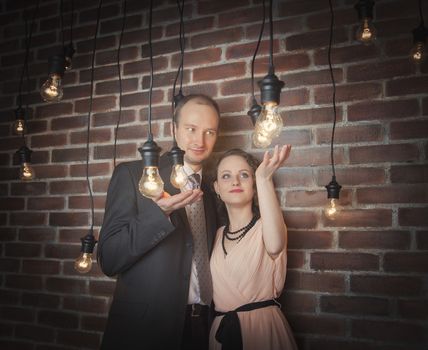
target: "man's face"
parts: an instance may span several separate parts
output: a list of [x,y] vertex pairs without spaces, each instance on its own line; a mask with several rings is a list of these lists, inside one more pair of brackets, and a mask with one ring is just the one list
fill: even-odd
[[184,105],[181,110],[176,129],[176,140],[179,147],[185,151],[184,160],[191,166],[194,171],[198,171],[201,167],[202,162],[210,156],[213,150],[217,138],[219,119],[217,112],[212,106],[201,104],[191,100]]

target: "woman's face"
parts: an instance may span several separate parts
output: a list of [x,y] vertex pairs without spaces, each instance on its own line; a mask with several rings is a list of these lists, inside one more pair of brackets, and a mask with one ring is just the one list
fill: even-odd
[[254,195],[254,175],[252,169],[245,159],[237,155],[232,155],[223,159],[220,163],[217,170],[217,179],[214,183],[214,187],[217,194],[220,195],[221,200],[227,205],[240,206],[251,205]]

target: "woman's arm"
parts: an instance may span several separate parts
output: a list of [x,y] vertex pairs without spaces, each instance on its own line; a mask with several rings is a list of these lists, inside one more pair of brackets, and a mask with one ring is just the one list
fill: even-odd
[[266,250],[273,259],[286,248],[287,240],[287,228],[284,221],[282,213],[276,194],[272,178],[274,173],[288,157],[291,149],[291,145],[284,145],[280,150],[278,146],[275,147],[272,158],[266,150],[262,162],[256,171],[256,182],[260,212],[262,223],[263,238]]

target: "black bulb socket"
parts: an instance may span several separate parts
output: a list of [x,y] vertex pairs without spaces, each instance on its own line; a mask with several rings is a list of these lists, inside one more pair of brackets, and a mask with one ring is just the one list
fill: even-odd
[[61,78],[64,74],[65,66],[65,57],[62,53],[62,55],[56,55],[50,56],[48,60],[49,70],[49,75],[51,75],[55,74],[60,76]]
[[328,198],[334,198],[339,199],[339,194],[342,187],[336,180],[335,176],[333,176],[332,179],[329,184],[324,187],[327,189]]
[[92,254],[95,246],[97,242],[95,239],[94,235],[92,233],[88,233],[87,235],[81,238],[81,252],[84,253],[88,253]]
[[173,98],[174,102],[174,107],[176,108],[180,102],[181,101],[185,98],[185,97],[182,92],[181,89],[176,95],[175,94]]
[[19,107],[15,110],[15,119],[18,120],[24,120],[25,118],[25,112],[23,108]]
[[355,5],[355,9],[356,9],[358,13],[358,17],[360,21],[364,19],[365,18],[373,19],[373,15],[374,1],[372,0],[359,0]]
[[257,101],[254,100],[252,105],[250,109],[247,113],[248,117],[249,115],[251,119],[253,125],[255,125],[258,117],[260,115],[262,108],[257,102]]
[[64,56],[65,58],[69,58],[71,60],[75,52],[75,50],[72,43],[68,43],[70,44],[64,47]]
[[174,165],[183,165],[184,163],[184,157],[185,151],[180,148],[176,145],[174,145],[171,149],[168,155],[171,157],[172,163]]
[[264,104],[272,102],[279,104],[280,100],[280,96],[281,90],[284,86],[284,82],[278,79],[278,78],[273,72],[269,72],[262,80],[258,81],[259,86],[261,91],[261,103]]
[[158,167],[159,163],[159,156],[161,148],[151,139],[148,139],[143,145],[142,147],[138,148],[138,150],[140,153],[143,160],[144,167],[152,166],[157,167]]
[[18,154],[19,160],[21,165],[25,163],[31,163],[31,155],[33,151],[26,146],[22,146],[16,153]]
[[428,35],[428,29],[421,23],[419,26],[412,31],[413,37],[413,42],[416,43],[426,43]]

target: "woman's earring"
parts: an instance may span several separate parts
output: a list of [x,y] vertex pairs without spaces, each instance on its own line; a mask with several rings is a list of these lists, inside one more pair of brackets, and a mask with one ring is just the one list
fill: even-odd
[[217,193],[217,197],[220,201],[221,199],[221,198],[219,193]]

